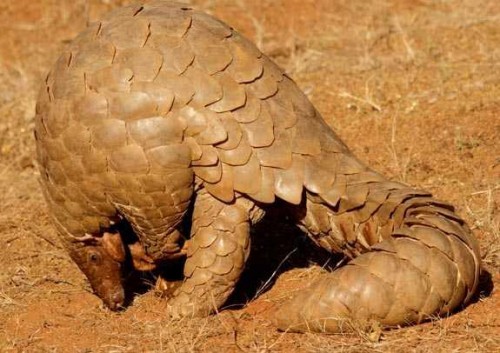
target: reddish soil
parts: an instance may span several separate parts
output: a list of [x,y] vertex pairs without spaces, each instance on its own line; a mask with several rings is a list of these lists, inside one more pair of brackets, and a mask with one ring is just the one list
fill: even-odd
[[253,40],[288,72],[308,95],[327,121],[359,156],[376,169],[397,180],[431,190],[435,195],[456,205],[459,213],[467,220],[480,242],[485,271],[477,298],[472,304],[448,318],[397,330],[337,335],[295,334],[278,332],[272,325],[272,311],[291,291],[306,286],[328,260],[331,265],[336,262],[314,247],[276,211],[255,230],[253,251],[249,266],[230,308],[206,319],[171,321],[164,314],[165,302],[149,290],[153,278],[145,278],[130,306],[121,313],[108,312],[91,292],[88,283],[62,248],[52,227],[37,183],[32,132],[36,91],[44,75],[61,50],[85,25],[126,0],[3,0],[0,4],[0,217],[0,272],[0,352],[393,352],[489,352],[500,351],[500,177],[500,3],[496,0],[259,0],[196,0],[191,3],[218,16]]

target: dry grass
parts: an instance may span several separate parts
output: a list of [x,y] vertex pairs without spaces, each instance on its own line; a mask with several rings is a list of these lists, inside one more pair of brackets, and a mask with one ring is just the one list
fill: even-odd
[[471,202],[466,202],[466,210],[469,216],[473,221],[472,228],[480,231],[484,234],[488,234],[489,236],[487,240],[481,243],[481,251],[483,263],[495,270],[500,272],[500,218],[498,214],[498,195],[500,192],[500,184],[486,188],[486,190],[476,191],[470,194],[470,198],[478,198],[482,199],[479,207],[471,206]]
[[34,109],[38,83],[63,46],[90,20],[96,19],[105,11],[128,0],[29,1],[6,0],[0,4],[0,193],[0,264],[0,352],[428,352],[491,352],[500,350],[499,294],[496,288],[500,282],[500,158],[500,126],[498,122],[500,78],[496,73],[500,64],[500,6],[496,0],[404,1],[389,0],[349,1],[314,0],[260,1],[194,0],[190,2],[220,17],[251,38],[293,76],[328,122],[357,154],[375,168],[397,179],[429,189],[439,197],[456,204],[459,212],[470,224],[479,240],[485,267],[492,277],[483,281],[477,302],[449,318],[411,327],[388,331],[373,330],[340,335],[327,335],[280,333],[272,325],[272,312],[291,292],[299,290],[323,272],[322,266],[335,267],[337,259],[328,261],[315,248],[303,242],[295,230],[282,223],[278,232],[271,230],[276,221],[270,220],[255,235],[254,253],[238,294],[244,308],[234,306],[210,318],[172,321],[164,316],[164,303],[151,292],[139,293],[126,311],[117,314],[106,311],[92,294],[86,281],[62,249],[48,219],[36,180],[32,134]]

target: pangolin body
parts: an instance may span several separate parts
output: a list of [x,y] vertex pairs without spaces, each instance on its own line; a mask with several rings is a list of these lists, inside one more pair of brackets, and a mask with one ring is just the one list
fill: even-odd
[[180,224],[189,205],[193,204],[191,232],[184,272],[185,280],[169,302],[172,315],[206,315],[222,306],[238,281],[250,251],[249,227],[261,218],[267,206],[278,198],[288,202],[294,219],[315,243],[331,252],[343,252],[352,259],[347,265],[321,278],[280,308],[276,319],[281,329],[337,332],[350,320],[376,320],[388,326],[416,323],[434,315],[443,315],[469,300],[477,287],[480,268],[479,249],[470,231],[451,206],[432,197],[430,193],[388,180],[361,163],[332,131],[290,77],[240,34],[215,18],[182,5],[162,0],[118,9],[80,34],[56,63],[42,87],[37,106],[36,136],[42,186],[53,218],[71,255],[93,283],[100,280],[98,272],[89,273],[78,254],[88,246],[99,246],[101,237],[123,217],[130,223],[147,254],[155,263],[167,259],[179,238]]

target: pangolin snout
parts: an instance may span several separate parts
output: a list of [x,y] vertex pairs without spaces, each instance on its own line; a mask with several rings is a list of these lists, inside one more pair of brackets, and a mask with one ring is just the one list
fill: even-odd
[[119,310],[124,307],[125,296],[124,292],[121,288],[121,290],[117,290],[113,292],[108,295],[104,301],[104,302],[109,309],[115,311]]

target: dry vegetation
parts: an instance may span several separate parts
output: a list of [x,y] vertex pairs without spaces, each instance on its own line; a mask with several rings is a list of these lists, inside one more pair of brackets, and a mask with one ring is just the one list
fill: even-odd
[[491,352],[500,350],[500,256],[500,1],[488,0],[197,0],[191,3],[220,17],[252,39],[294,77],[329,123],[358,155],[375,168],[397,179],[429,189],[439,197],[457,205],[459,213],[469,222],[480,242],[486,270],[476,302],[455,315],[418,326],[382,332],[375,327],[372,332],[349,335],[301,335],[276,332],[271,323],[273,310],[288,293],[308,283],[327,261],[333,267],[337,260],[328,258],[306,242],[298,232],[287,224],[269,219],[255,231],[255,245],[249,269],[233,302],[248,304],[233,307],[209,318],[171,322],[163,314],[164,302],[142,287],[130,307],[118,314],[107,312],[90,292],[88,284],[60,246],[48,219],[36,179],[32,133],[35,98],[38,83],[63,46],[91,20],[125,0],[2,0],[0,6],[0,196],[0,352],[7,352],[320,352]]

